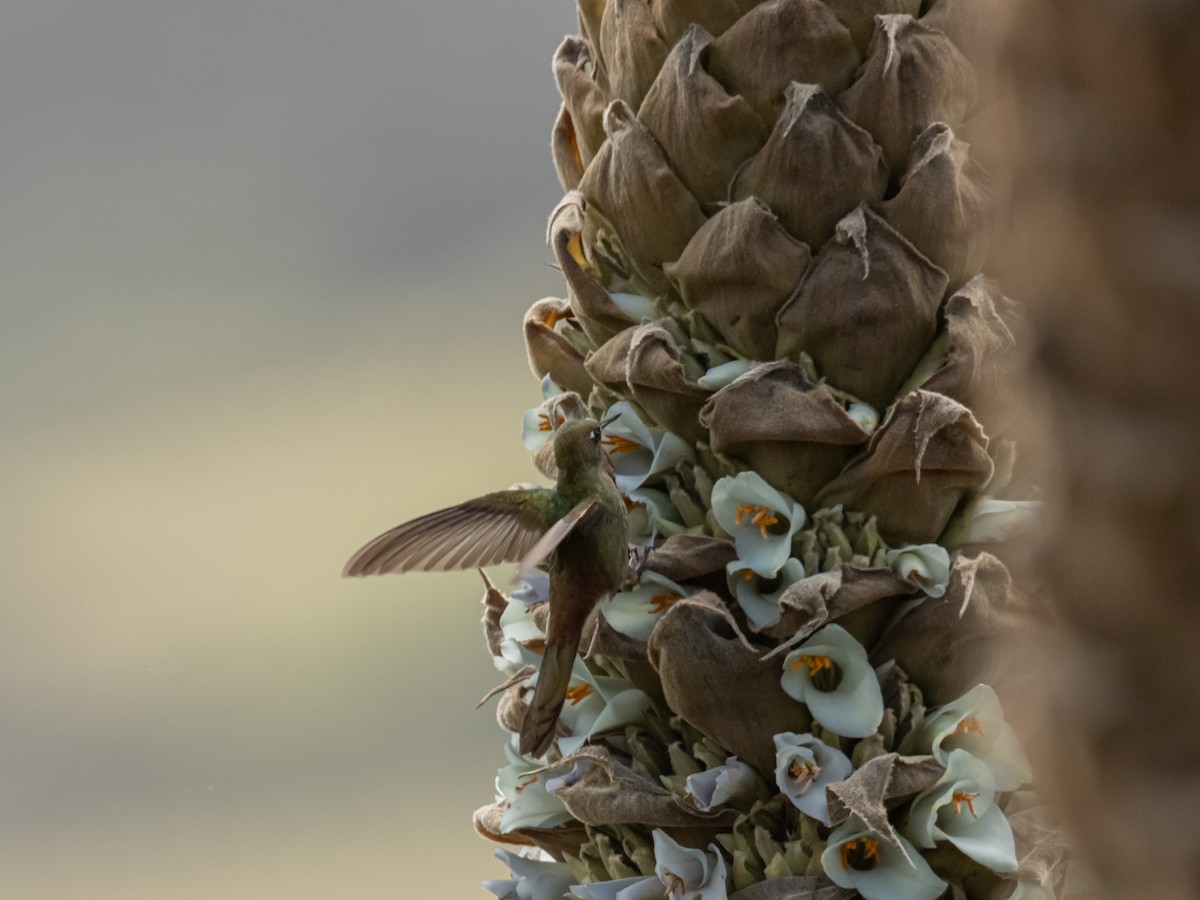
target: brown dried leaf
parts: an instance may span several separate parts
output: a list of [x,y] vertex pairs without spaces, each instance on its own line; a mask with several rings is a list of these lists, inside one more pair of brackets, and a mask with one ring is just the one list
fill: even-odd
[[792,83],[785,90],[785,105],[765,146],[740,169],[732,184],[731,199],[757,197],[767,202],[790,233],[814,248],[820,246],[832,236],[839,220],[861,203],[881,201],[889,178],[880,151],[870,134],[851,121],[817,85]]
[[595,266],[585,255],[582,233],[585,226],[584,195],[578,191],[569,191],[551,213],[548,229],[548,239],[567,284],[571,307],[585,333],[597,345],[603,344],[614,335],[633,323],[612,299],[599,278]]
[[800,280],[812,257],[809,247],[788,233],[765,204],[752,197],[724,207],[699,229],[677,261],[665,265],[663,269],[688,306],[700,312],[730,346],[749,359],[766,360],[774,357],[776,342],[775,317]]
[[654,136],[684,183],[695,197],[703,203],[722,201],[728,197],[729,185],[736,170],[765,143],[770,129],[740,96],[732,96],[705,70],[712,38],[707,31],[692,24],[671,52],[639,110],[638,117]]
[[690,441],[704,440],[707,435],[699,420],[699,412],[710,393],[688,378],[681,361],[682,355],[671,334],[662,326],[652,322],[645,322],[635,330],[630,343],[627,373],[627,381],[634,399],[668,430]]
[[732,93],[741,94],[767,124],[776,119],[784,103],[784,90],[793,82],[817,85],[833,96],[849,85],[859,64],[859,56],[849,32],[821,0],[770,0],[755,7],[714,42],[711,72]]
[[639,108],[656,75],[667,57],[669,49],[658,34],[649,0],[607,0],[600,26],[600,45],[609,83],[610,94],[625,102],[635,111]]
[[748,648],[743,640],[709,604],[721,602],[714,595],[700,595],[677,602],[660,619],[649,639],[649,656],[660,677],[669,706],[714,742],[763,771],[772,771],[776,761],[772,735],[785,731],[804,732],[812,725],[806,707],[785,694],[780,683],[781,675],[779,660],[762,660],[760,651]]
[[903,171],[910,157],[910,151],[917,136],[933,122],[943,122],[955,128],[965,120],[976,99],[976,85],[972,66],[945,35],[922,24],[909,15],[885,15],[877,18],[867,58],[858,72],[855,82],[839,97],[839,105],[849,118],[872,134],[882,149],[889,168],[894,172]]
[[732,541],[700,535],[675,535],[667,539],[652,551],[646,567],[681,585],[718,572],[723,573],[726,565],[736,559],[736,552]]
[[631,327],[618,333],[595,351],[588,354],[584,363],[585,370],[593,381],[626,396],[629,392],[627,379],[629,351],[636,329]]
[[736,22],[742,13],[735,0],[653,0],[654,17],[660,34],[668,46],[674,46],[690,25],[696,24],[712,35],[719,35]]
[[838,504],[876,516],[879,533],[893,546],[934,541],[942,532],[959,502],[977,492],[990,478],[994,466],[987,452],[988,440],[969,409],[944,395],[918,390],[899,400],[871,439],[865,452],[850,462],[838,477],[828,484],[816,497],[817,507],[826,508]]
[[729,895],[729,900],[853,900],[860,896],[856,891],[839,887],[823,877],[803,876],[769,878]]
[[931,756],[903,757],[894,752],[873,758],[864,764],[847,779],[827,786],[826,791],[831,825],[839,825],[852,815],[860,819],[874,832],[889,841],[908,858],[908,854],[888,818],[887,803],[914,795],[937,782],[946,770]]
[[614,101],[606,110],[604,122],[608,138],[585,172],[579,188],[587,199],[586,241],[592,247],[610,227],[619,240],[628,261],[648,286],[663,292],[670,289],[661,268],[664,263],[678,259],[688,242],[706,220],[697,201],[672,169],[663,151],[649,130],[636,119],[630,107],[621,101]]
[[738,815],[737,810],[721,809],[706,812],[698,809],[627,767],[601,746],[589,746],[555,763],[554,768],[581,762],[587,763],[586,771],[579,779],[558,789],[555,793],[573,816],[585,824],[606,826],[632,824],[654,827],[693,827],[706,825],[721,826],[731,825]]
[[[594,78],[595,64],[588,44],[580,37],[566,37],[557,49],[553,61],[553,72],[571,126],[573,151],[572,156],[576,159],[579,172],[583,171],[594,157],[606,138],[603,126],[603,113],[608,100]],[[574,189],[579,182],[576,178],[576,184],[564,185],[566,190]]]
[[835,15],[849,30],[860,53],[865,53],[871,41],[875,28],[875,16],[882,14],[904,14],[918,16],[922,0],[824,0]]
[[878,662],[894,659],[922,691],[929,706],[951,702],[978,683],[985,683],[1001,687],[1012,677],[1020,674],[1021,662],[999,648],[1034,620],[1027,599],[1013,590],[1008,569],[992,555],[985,553],[973,558],[954,557],[948,588],[943,597],[913,601],[900,610],[870,655]]
[[759,365],[710,397],[700,412],[700,421],[710,432],[712,449],[744,460],[771,484],[808,508],[816,492],[839,472],[856,447],[866,442],[869,436],[853,421],[827,386],[810,383],[801,366],[788,360]]
[[918,136],[912,148],[912,157],[898,194],[880,206],[880,214],[923,254],[947,274],[951,288],[956,288],[981,271],[987,262],[991,243],[991,212],[995,201],[992,180],[968,153],[968,146],[957,139],[948,125],[939,122],[931,125]]
[[584,367],[583,356],[568,339],[555,329],[555,324],[574,315],[568,301],[556,298],[545,298],[533,304],[525,314],[523,328],[528,359],[532,370],[539,378],[549,375],[555,383],[565,390],[586,394],[590,393],[592,381]]
[[580,846],[589,839],[586,830],[576,823],[568,822],[554,828],[521,828],[506,832],[500,832],[500,822],[510,806],[504,801],[477,809],[473,817],[474,827],[481,836],[494,842],[519,846],[537,846],[549,853],[554,859],[562,861],[564,853],[577,854]]
[[[808,576],[786,589],[779,599],[781,614],[780,622],[763,629],[763,633],[791,644],[805,639],[825,625],[879,600],[904,596],[912,593],[913,588],[888,569],[862,569],[844,564],[837,569]],[[870,642],[855,634],[866,647]]]
[[821,250],[814,264],[808,269],[795,295],[780,309],[777,356],[794,358],[804,351],[812,357],[820,372],[834,385],[879,409],[886,407],[936,335],[938,309],[947,284],[946,275],[920,254],[907,240],[871,210],[861,206],[837,223],[836,235]]
[[944,394],[968,406],[991,434],[1004,433],[1017,411],[1018,403],[1014,395],[1017,370],[1020,363],[1018,343],[1005,320],[1012,317],[1011,302],[1002,296],[997,283],[982,274],[968,282],[949,299],[944,307],[945,329],[949,347],[945,363],[922,385],[924,389]]

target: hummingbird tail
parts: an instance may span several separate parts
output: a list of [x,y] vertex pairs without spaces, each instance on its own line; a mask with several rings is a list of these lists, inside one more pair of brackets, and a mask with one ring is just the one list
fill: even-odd
[[545,648],[532,701],[525,713],[521,727],[519,749],[522,754],[538,758],[547,751],[554,737],[559,715],[565,701],[578,644],[577,640],[573,642],[549,642]]

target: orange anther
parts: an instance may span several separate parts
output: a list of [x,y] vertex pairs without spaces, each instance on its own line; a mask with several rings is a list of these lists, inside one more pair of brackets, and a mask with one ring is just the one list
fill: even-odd
[[576,705],[590,695],[594,691],[591,685],[584,683],[571,688],[566,691],[565,698],[570,701],[571,705]]
[[682,598],[680,594],[676,592],[665,592],[651,597],[650,604],[656,614],[662,613],[667,608]]
[[[843,868],[870,869],[880,862],[878,841],[873,838],[866,837],[844,842],[840,848],[840,857]],[[851,852],[859,849],[860,839],[862,847],[860,865],[852,865],[849,858]]]
[[520,793],[527,787],[537,781],[537,775],[530,773],[522,776],[516,787],[516,791]]
[[542,317],[542,321],[548,328],[554,328],[558,321],[571,317],[570,311],[561,311],[552,308]]
[[565,418],[560,415],[556,417],[557,421],[552,423],[549,413],[541,412],[537,415],[539,420],[538,430],[544,432],[556,430],[556,428],[565,423]]
[[603,437],[601,442],[608,450],[611,453],[615,454],[632,452],[637,450],[642,449],[642,445],[634,441],[616,434],[608,434]]
[[973,716],[969,716],[961,720],[952,732],[950,736],[964,736],[974,731],[984,736],[985,732],[981,724],[977,718]]
[[972,802],[981,795],[977,792],[973,793],[964,791],[955,791],[952,795],[952,802],[955,816],[959,816],[961,812],[961,807],[964,803],[973,817],[978,818]]
[[832,659],[826,655],[817,655],[803,654],[790,666],[791,670],[795,670],[807,665],[810,678],[814,677],[822,671],[826,670],[833,671]]

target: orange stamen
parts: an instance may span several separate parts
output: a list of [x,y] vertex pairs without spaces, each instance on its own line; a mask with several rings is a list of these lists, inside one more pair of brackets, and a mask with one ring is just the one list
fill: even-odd
[[789,767],[788,771],[790,776],[796,780],[804,779],[809,780],[815,779],[819,773],[821,768],[814,763],[795,761]]
[[559,427],[565,423],[565,419],[562,415],[557,416],[557,421],[552,423],[549,413],[541,412],[537,415],[539,420],[538,430],[544,432],[552,431]]
[[634,441],[616,434],[608,434],[603,437],[601,443],[608,449],[609,453],[615,454],[632,452],[637,450],[642,449],[642,445]]
[[952,802],[955,816],[959,816],[961,812],[961,805],[965,804],[973,817],[978,818],[972,802],[980,796],[979,792],[972,793],[964,791],[955,791],[952,795]]
[[984,736],[985,732],[981,724],[977,718],[973,716],[968,716],[959,723],[952,732],[950,736],[964,736],[974,731]]
[[776,516],[771,515],[769,510],[764,507],[760,507],[758,513],[752,518],[751,523],[759,526],[761,534],[764,540],[768,538],[767,527],[773,525],[778,524],[779,520]]
[[824,670],[828,670],[832,672],[833,668],[831,658],[826,655],[817,655],[803,654],[790,666],[791,670],[796,670],[806,665],[811,679]]
[[651,597],[650,604],[656,614],[662,613],[667,608],[675,603],[682,598],[681,595],[675,592],[666,592]]
[[571,705],[576,705],[586,698],[592,693],[593,689],[591,685],[586,684],[580,684],[567,690],[565,698],[570,701]]
[[643,505],[627,496],[622,498],[627,512],[632,512],[636,507]]
[[516,791],[520,793],[527,787],[537,781],[537,775],[529,773],[521,777],[521,779],[516,787]]
[[571,317],[570,311],[562,311],[552,308],[543,316],[542,321],[548,328],[554,328],[557,322]]
[[[872,838],[866,837],[861,839],[862,845],[862,861],[874,860],[874,864],[880,863],[878,841]],[[840,855],[842,867],[847,869],[852,868],[849,858],[850,852],[859,848],[859,838],[842,844],[840,848]]]
[[743,580],[747,581],[751,581],[754,577],[755,574],[753,570],[747,568],[742,574]]

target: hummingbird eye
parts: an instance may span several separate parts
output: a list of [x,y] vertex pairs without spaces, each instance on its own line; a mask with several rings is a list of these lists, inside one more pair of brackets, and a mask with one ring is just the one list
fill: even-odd
[[592,430],[590,434],[590,439],[592,442],[597,444],[600,443],[602,436],[602,431],[599,427]]

